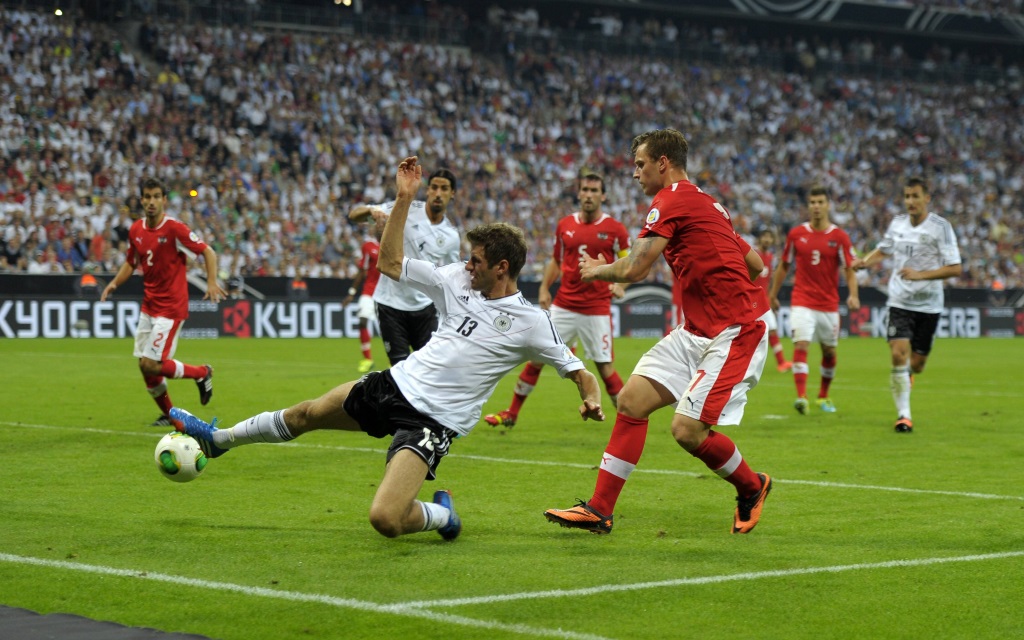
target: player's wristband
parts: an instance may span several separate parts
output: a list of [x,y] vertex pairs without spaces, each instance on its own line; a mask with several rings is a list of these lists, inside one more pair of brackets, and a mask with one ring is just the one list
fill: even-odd
[[356,295],[357,291],[354,287],[350,287],[348,291],[348,295],[352,295],[352,296]]

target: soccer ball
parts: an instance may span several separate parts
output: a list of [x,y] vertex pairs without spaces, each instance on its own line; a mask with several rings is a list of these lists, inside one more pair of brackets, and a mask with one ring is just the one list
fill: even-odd
[[157,445],[154,454],[156,465],[164,477],[176,482],[188,482],[198,477],[207,464],[207,459],[196,440],[189,436],[175,431],[163,436]]

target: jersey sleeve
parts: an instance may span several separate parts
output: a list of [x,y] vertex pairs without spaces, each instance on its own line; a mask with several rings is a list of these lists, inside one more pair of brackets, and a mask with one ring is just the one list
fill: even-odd
[[881,240],[878,244],[876,248],[886,255],[893,255],[895,244],[895,238],[893,228],[893,223],[891,222]]
[[191,259],[202,254],[207,247],[206,243],[202,242],[194,231],[192,231],[184,224],[180,222],[174,225],[175,238],[178,245],[179,249],[188,254]]
[[630,236],[624,224],[618,223],[618,228],[616,258],[624,258],[629,254],[630,246]]
[[[446,308],[444,291],[445,273],[448,269],[437,267],[428,261],[408,258],[403,259],[399,282],[410,286],[428,296],[441,314],[446,313]],[[454,265],[445,265],[449,267]]]
[[573,371],[584,368],[583,362],[573,354],[570,348],[562,341],[549,317],[546,312],[544,319],[534,327],[534,334],[531,346],[532,355],[531,360],[538,361],[556,368],[560,377],[564,377]]
[[945,228],[939,243],[939,250],[943,266],[962,264],[961,257],[956,236],[951,224],[947,222],[944,226]]
[[787,234],[786,242],[782,253],[780,257],[780,263],[787,265],[791,265],[795,258],[795,228]]
[[839,265],[841,269],[849,268],[854,258],[852,244],[852,242],[849,236],[845,231],[841,231],[839,251],[838,253],[839,261]]

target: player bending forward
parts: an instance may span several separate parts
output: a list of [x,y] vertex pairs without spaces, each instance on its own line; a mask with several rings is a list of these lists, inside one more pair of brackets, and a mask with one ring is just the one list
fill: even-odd
[[440,327],[426,345],[386,371],[370,373],[360,379],[342,384],[317,399],[304,401],[287,409],[261,413],[226,429],[219,429],[176,407],[171,416],[182,422],[181,430],[199,440],[208,456],[215,457],[234,447],[261,442],[284,443],[311,431],[322,429],[362,431],[376,438],[392,435],[385,472],[370,509],[370,524],[386,538],[435,529],[446,541],[458,537],[462,522],[454,511],[450,491],[435,491],[432,503],[416,500],[425,479],[434,479],[437,467],[455,437],[467,435],[480,418],[482,406],[503,376],[530,358],[555,367],[559,374],[576,382],[583,404],[578,408],[583,419],[604,420],[597,380],[562,342],[545,312],[529,304],[518,290],[517,277],[526,260],[527,246],[522,230],[504,223],[481,225],[466,234],[472,247],[469,262],[436,267],[428,262],[404,257],[403,238],[409,207],[421,183],[422,170],[414,156],[400,163],[397,174],[398,197],[381,239],[378,267],[383,275],[426,293],[440,312]]

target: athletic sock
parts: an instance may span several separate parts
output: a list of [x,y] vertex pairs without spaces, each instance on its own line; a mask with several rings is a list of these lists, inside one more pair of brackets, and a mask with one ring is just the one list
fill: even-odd
[[147,390],[158,406],[165,417],[173,406],[167,391],[166,379],[161,376],[144,376],[144,380],[147,387]]
[[612,515],[618,498],[625,483],[641,457],[645,443],[648,429],[648,419],[628,417],[618,413],[610,439],[601,461],[595,491],[588,504],[604,515]]
[[804,349],[795,349],[794,353],[792,370],[794,375],[794,380],[798,397],[802,398],[806,396],[806,388],[809,369],[807,362],[807,351]]
[[830,385],[834,378],[837,358],[834,355],[830,357],[823,357],[821,364],[821,383],[818,398],[827,398],[829,395]]
[[784,349],[778,336],[776,333],[770,332],[769,335],[769,344],[776,358],[778,365],[783,365],[785,362]]
[[532,362],[528,362],[521,373],[517,381],[514,391],[514,396],[508,411],[514,415],[518,415],[521,408],[527,397],[534,389],[538,381],[541,370],[541,367],[535,366]]
[[187,378],[190,379],[199,379],[205,377],[207,373],[205,365],[189,365],[173,359],[169,359],[161,362],[161,375],[175,379]]
[[611,375],[603,379],[608,395],[614,397],[618,395],[624,385],[617,371],[614,371]]
[[239,423],[228,429],[219,429],[213,433],[213,443],[219,447],[226,449],[245,444],[258,443],[278,443],[290,441],[296,437],[285,424],[284,415],[284,409],[272,412],[264,412]]
[[910,380],[909,367],[905,365],[903,366],[893,367],[891,375],[891,390],[898,417],[911,419],[910,398],[911,385]]
[[760,491],[762,484],[760,478],[752,470],[743,458],[733,441],[721,433],[711,430],[706,438],[697,449],[691,452],[693,456],[699,459],[710,469],[718,475],[735,486],[739,496],[745,498],[753,495]]
[[367,360],[372,360],[371,339],[369,328],[359,328],[359,334],[361,345],[362,357]]
[[424,526],[422,531],[427,531],[436,530],[448,524],[449,523],[451,511],[442,505],[436,503],[430,502],[417,501],[421,508],[424,520]]

